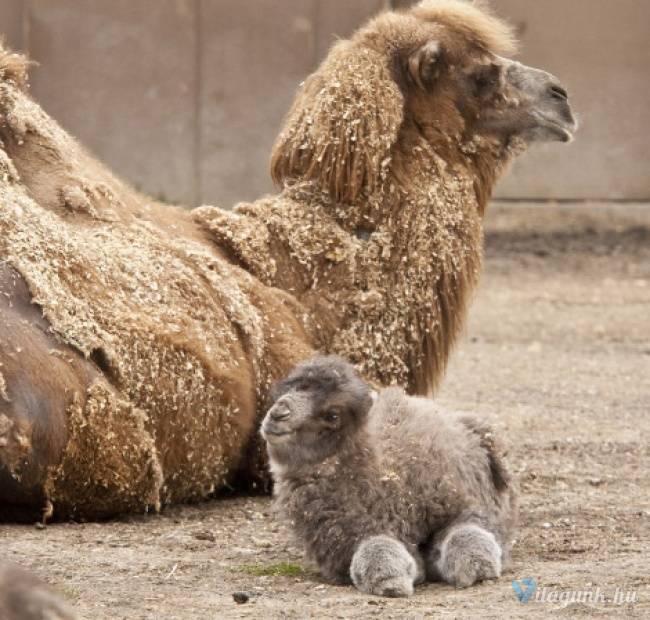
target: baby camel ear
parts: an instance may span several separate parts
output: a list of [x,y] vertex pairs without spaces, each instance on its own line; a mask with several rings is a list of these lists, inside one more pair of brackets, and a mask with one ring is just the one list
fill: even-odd
[[441,50],[439,42],[433,40],[427,42],[419,47],[409,55],[408,62],[408,71],[411,78],[417,86],[423,90],[427,90],[438,75],[440,62]]
[[363,383],[360,380],[357,389],[356,397],[354,400],[354,417],[357,423],[363,424],[367,418],[370,411],[375,402],[371,390]]
[[353,203],[362,195],[372,193],[386,177],[389,170],[391,148],[396,141],[403,118],[403,96],[395,80],[390,59],[378,51],[357,43],[342,41],[334,47],[322,65],[302,86],[286,119],[284,128],[274,147],[271,162],[272,177],[278,185],[299,181],[314,181],[338,203]]

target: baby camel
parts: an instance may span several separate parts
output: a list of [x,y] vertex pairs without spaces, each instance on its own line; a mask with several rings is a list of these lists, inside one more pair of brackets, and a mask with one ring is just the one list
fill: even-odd
[[462,588],[499,575],[507,559],[517,515],[514,489],[489,425],[475,416],[438,411],[430,400],[408,396],[399,388],[382,389],[376,397],[350,364],[335,356],[317,356],[297,366],[271,394],[275,401],[265,418],[260,432],[266,441],[275,487],[276,502],[326,579],[341,583],[352,581],[361,591],[384,596],[410,596],[416,583],[442,580]]

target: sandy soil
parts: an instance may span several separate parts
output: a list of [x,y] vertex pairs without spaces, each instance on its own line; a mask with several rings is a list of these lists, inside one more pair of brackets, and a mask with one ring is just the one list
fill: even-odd
[[[582,206],[527,205],[517,208],[496,205],[487,217],[486,269],[466,333],[455,354],[439,399],[449,407],[493,415],[511,446],[511,462],[522,490],[522,525],[511,568],[500,580],[461,591],[438,583],[420,587],[409,600],[383,600],[322,583],[291,542],[287,530],[274,520],[268,497],[230,497],[195,506],[172,507],[159,516],[133,517],[106,523],[60,523],[40,530],[32,526],[0,526],[0,553],[34,570],[57,588],[87,619],[320,618],[382,617],[391,618],[451,617],[455,618],[650,617],[650,278],[650,205]],[[576,602],[565,605],[543,602],[519,603],[510,581],[526,577],[536,579],[539,592],[585,590],[611,597],[617,588],[636,592],[636,603]],[[251,596],[247,603],[237,604],[232,597],[239,590]]]

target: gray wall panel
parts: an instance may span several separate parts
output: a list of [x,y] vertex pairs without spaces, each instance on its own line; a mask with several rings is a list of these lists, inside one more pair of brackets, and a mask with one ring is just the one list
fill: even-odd
[[[27,51],[40,65],[32,70],[33,93],[49,112],[119,174],[146,191],[160,197],[189,204],[212,202],[227,206],[239,200],[249,200],[272,189],[268,172],[269,152],[299,82],[318,65],[336,36],[346,36],[368,17],[389,3],[385,0],[53,0],[0,0],[0,27],[10,45]],[[565,82],[583,124],[574,145],[538,147],[519,160],[498,188],[497,195],[512,198],[557,198],[650,199],[650,78],[650,3],[642,0],[492,0],[500,14],[511,18],[522,33],[521,60],[556,73]]]

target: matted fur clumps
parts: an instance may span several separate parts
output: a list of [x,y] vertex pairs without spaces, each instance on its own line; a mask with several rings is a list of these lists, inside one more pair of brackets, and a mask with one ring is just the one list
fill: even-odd
[[[290,311],[292,303],[281,291],[269,290],[243,270],[224,259],[184,211],[152,202],[113,178],[31,100],[19,86],[19,72],[0,80],[0,257],[28,286],[32,303],[38,305],[56,339],[72,347],[65,353],[53,347],[42,349],[28,328],[15,300],[9,306],[5,320],[18,313],[15,324],[26,330],[16,344],[11,331],[13,323],[2,322],[0,337],[0,474],[5,466],[14,480],[39,489],[33,496],[54,507],[57,515],[105,516],[126,511],[159,508],[162,504],[201,498],[222,486],[240,463],[255,429],[257,409],[273,379],[312,349],[301,323],[304,313]],[[55,362],[68,364],[79,381],[64,385],[59,399],[56,373],[45,392],[37,386],[44,369],[54,368]],[[63,428],[55,427],[48,402],[64,403]],[[0,479],[0,504],[10,504],[8,482]],[[49,458],[53,436],[63,439],[64,450]],[[79,353],[87,360],[80,371],[74,364]]]
[[[388,58],[374,50],[366,48],[354,49],[354,43],[342,41],[333,48],[321,70],[308,78],[299,93],[288,116],[285,127],[275,147],[271,167],[272,177],[278,184],[288,177],[299,177],[305,180],[314,180],[338,202],[349,203],[357,199],[362,189],[369,193],[379,190],[389,171],[390,153],[403,119],[402,110],[403,98],[398,86],[392,78]],[[376,101],[382,101],[383,105],[377,108]]]

